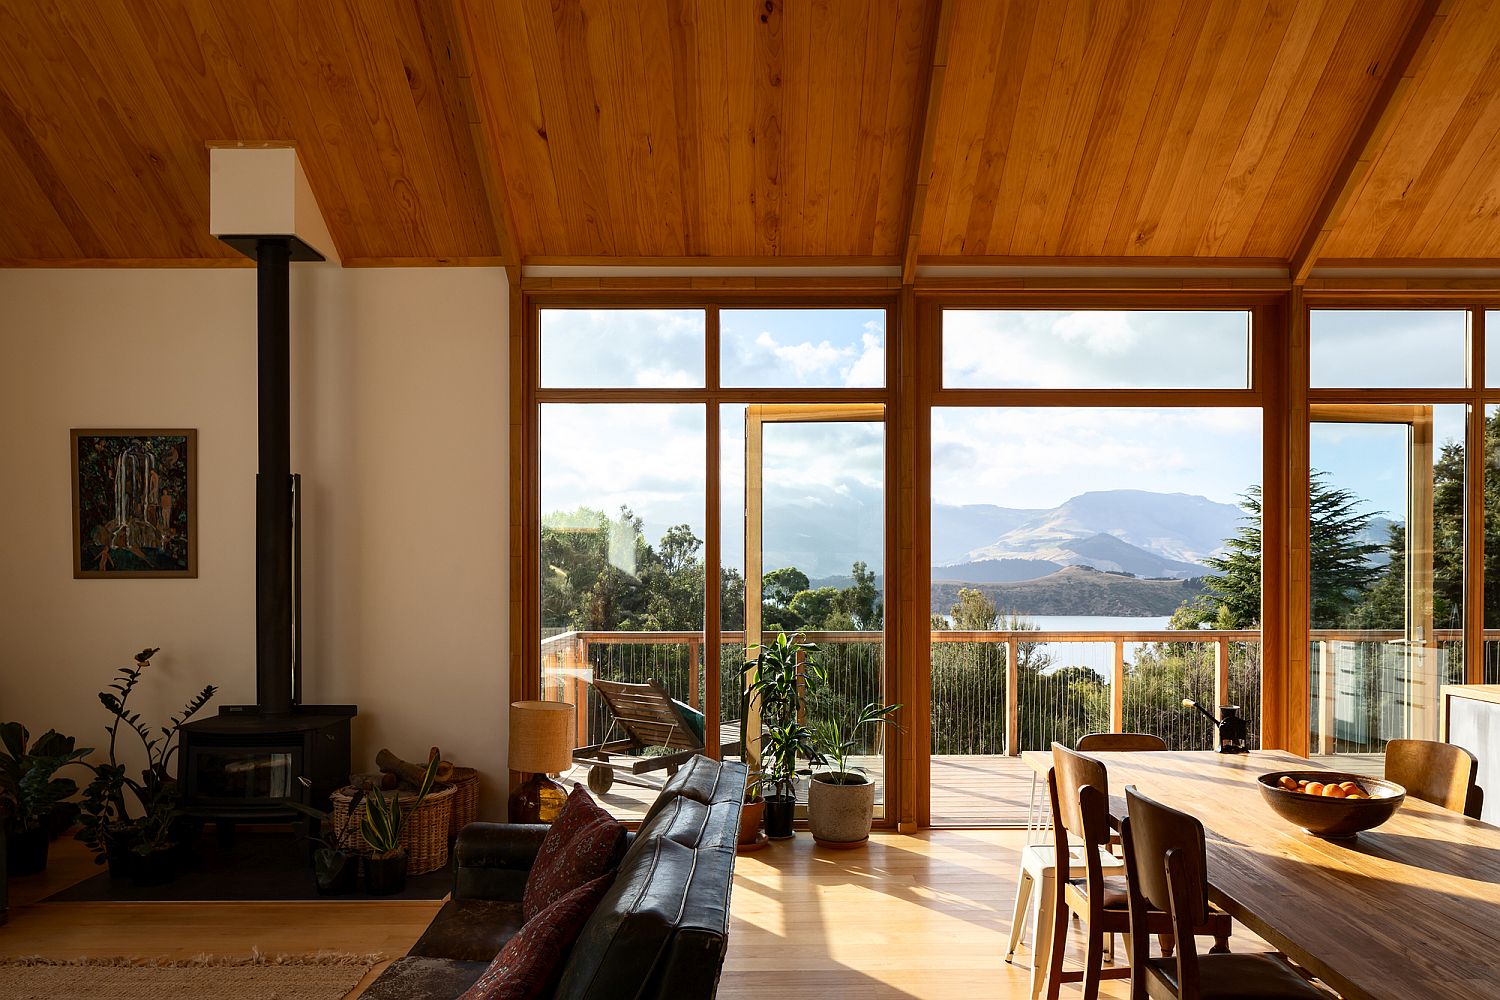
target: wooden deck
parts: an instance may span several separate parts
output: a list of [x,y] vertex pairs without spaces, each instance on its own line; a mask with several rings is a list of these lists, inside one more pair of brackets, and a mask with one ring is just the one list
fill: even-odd
[[[931,764],[931,826],[941,828],[1025,828],[1033,786],[1031,769],[1018,757],[995,755],[933,756]],[[620,819],[640,819],[656,796],[659,785],[627,784],[618,780],[600,801]],[[1383,772],[1383,754],[1342,754],[1313,758],[1330,768],[1380,777]],[[877,779],[877,802],[883,801],[883,776],[878,758],[862,758],[860,764]],[[587,784],[587,768],[577,767],[563,775],[563,783],[570,788],[575,781]],[[1038,807],[1044,807],[1044,789],[1038,789]]]
[[[1032,784],[1032,771],[1017,757],[986,755],[982,756],[941,756],[932,758],[932,825],[940,827],[1025,827]],[[660,781],[659,777],[655,784],[629,783],[619,780],[599,800],[620,819],[640,819],[656,796]],[[877,802],[882,802],[884,781],[879,758],[863,758],[859,763],[877,779]],[[562,776],[563,784],[571,789],[573,782],[587,783],[587,767],[577,766]]]

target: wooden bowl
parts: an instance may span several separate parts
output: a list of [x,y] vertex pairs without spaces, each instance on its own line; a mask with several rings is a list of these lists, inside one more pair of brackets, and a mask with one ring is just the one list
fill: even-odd
[[[1360,832],[1377,827],[1389,819],[1404,802],[1406,790],[1394,782],[1346,772],[1314,770],[1269,772],[1258,777],[1262,796],[1278,815],[1315,836],[1331,839],[1350,839]],[[1283,776],[1298,780],[1337,784],[1347,781],[1355,781],[1372,796],[1367,799],[1332,798],[1280,788],[1279,781]]]

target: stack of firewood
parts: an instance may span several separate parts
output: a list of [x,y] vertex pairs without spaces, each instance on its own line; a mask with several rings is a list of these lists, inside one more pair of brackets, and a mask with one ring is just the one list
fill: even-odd
[[[401,789],[415,792],[419,790],[427,769],[427,764],[419,764],[402,759],[384,747],[376,755],[377,771],[351,775],[351,785],[367,791]],[[443,759],[439,747],[431,747],[427,760],[439,759],[435,782],[444,783],[451,781],[454,771],[453,763]]]

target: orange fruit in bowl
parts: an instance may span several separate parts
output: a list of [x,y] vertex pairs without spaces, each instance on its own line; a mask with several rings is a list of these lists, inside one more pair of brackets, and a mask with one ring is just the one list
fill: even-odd
[[1303,790],[1310,795],[1322,795],[1325,786],[1320,782],[1312,781],[1307,784]]
[[1357,782],[1350,780],[1339,783],[1339,787],[1343,789],[1346,794],[1359,793],[1363,793],[1363,790]]
[[1330,784],[1324,786],[1322,793],[1323,797],[1338,798],[1346,798],[1348,794],[1341,784]]
[[1282,776],[1278,782],[1279,786],[1284,789],[1290,791],[1297,791],[1299,788],[1299,782],[1290,776]]

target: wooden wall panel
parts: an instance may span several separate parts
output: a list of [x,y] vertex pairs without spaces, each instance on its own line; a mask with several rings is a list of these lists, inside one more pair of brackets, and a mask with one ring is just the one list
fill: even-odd
[[1152,0],[1138,4],[1027,0],[995,5],[984,0],[954,0],[957,6],[921,248],[924,257],[997,255],[1287,258],[1338,164],[1418,6],[1409,0],[1283,3],[1272,0]]
[[354,258],[489,257],[498,252],[472,143],[445,62],[453,40],[432,36],[425,5],[397,0],[269,0],[247,3],[230,0],[74,0],[58,3],[0,0],[0,187],[5,193],[7,224],[0,228],[0,258],[212,258],[234,255],[208,235],[208,141],[294,141],[341,254]]
[[501,163],[520,246],[530,256],[667,257],[890,256],[900,250],[906,174],[931,18],[928,0],[723,3],[719,0],[606,0],[554,3],[543,0],[458,0],[472,46],[475,79],[496,162]]
[[1351,196],[1324,248],[1323,256],[1335,258],[1404,258],[1471,259],[1500,255],[1500,70],[1500,4],[1478,0],[1456,0],[1441,7],[1415,75],[1401,100],[1398,116],[1371,154],[1370,168]]

